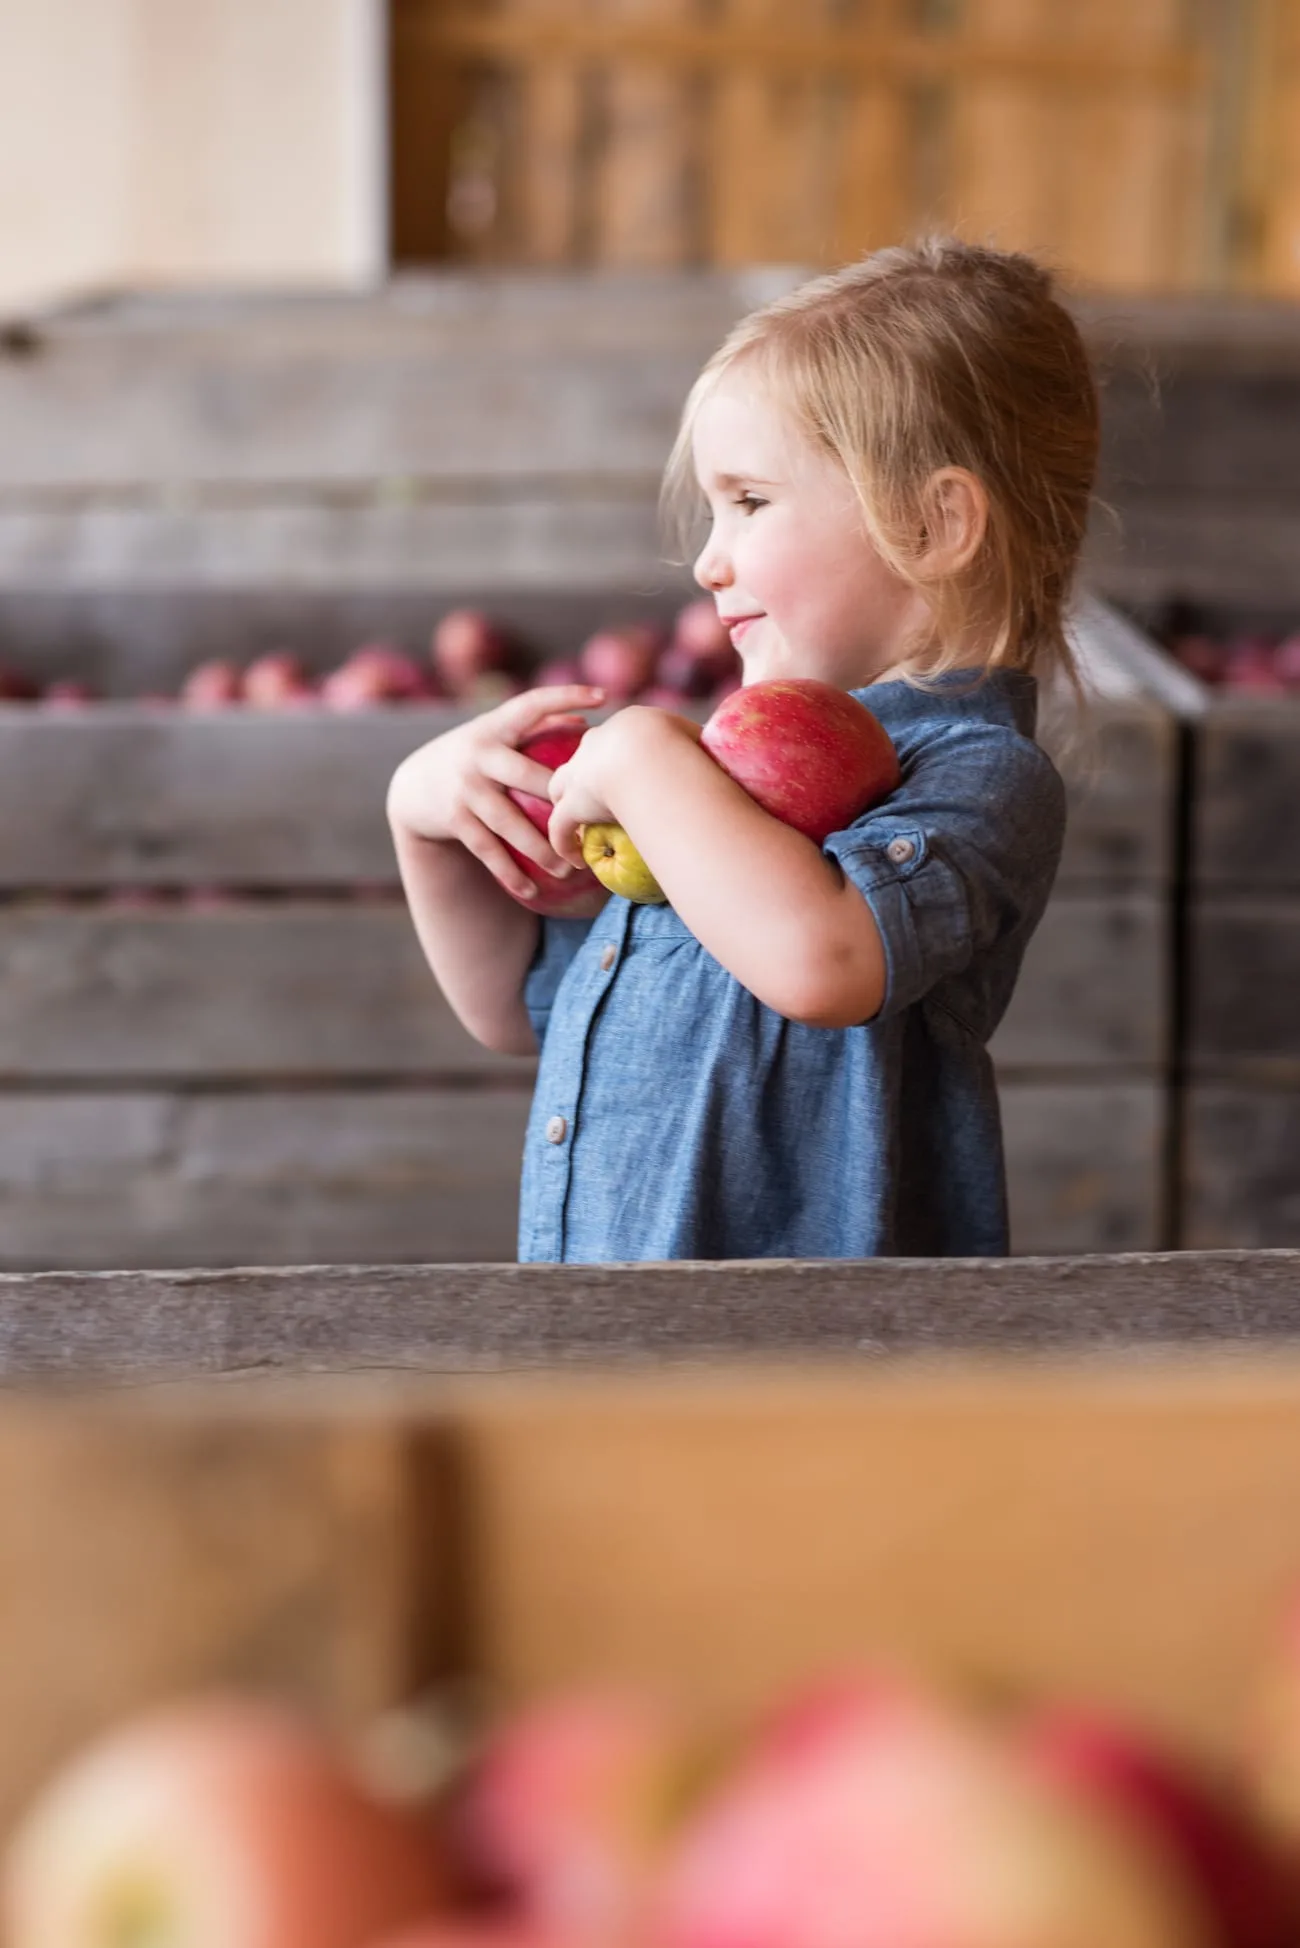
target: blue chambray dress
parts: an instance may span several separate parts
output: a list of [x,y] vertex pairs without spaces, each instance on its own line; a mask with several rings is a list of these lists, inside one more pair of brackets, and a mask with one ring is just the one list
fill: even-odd
[[952,673],[929,692],[893,680],[856,692],[888,729],[899,755],[903,783],[887,801],[826,841],[823,849],[863,893],[881,930],[887,957],[887,993],[879,1015],[857,1027],[824,1030],[789,1021],[763,1004],[716,962],[669,907],[636,907],[614,896],[594,921],[545,921],[524,994],[542,1052],[523,1159],[518,1257],[524,1262],[616,1262],[730,1258],[1003,1255],[1009,1246],[998,1099],[987,1044],[1003,1015],[1056,874],[1066,822],[1063,783],[1034,738],[1037,691],[1032,675]]

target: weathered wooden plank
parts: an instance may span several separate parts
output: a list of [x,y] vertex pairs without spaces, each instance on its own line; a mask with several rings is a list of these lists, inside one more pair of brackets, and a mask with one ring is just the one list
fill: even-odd
[[1240,895],[1254,890],[1300,887],[1300,764],[1300,710],[1277,698],[1218,697],[1196,730],[1191,869],[1195,886]]
[[455,1410],[457,1473],[474,1516],[469,1602],[477,1673],[511,1698],[574,1682],[636,1680],[688,1701],[714,1723],[749,1714],[813,1675],[882,1663],[1018,1699],[1085,1697],[1223,1764],[1239,1757],[1241,1728],[1295,1563],[1295,1486],[1300,1460],[1295,1352],[1236,1368],[1198,1362],[1098,1362],[1086,1368],[895,1370],[868,1375],[708,1376],[688,1385],[652,1379],[486,1388]]
[[1300,1080],[1300,899],[1281,890],[1273,898],[1258,896],[1235,897],[1225,889],[1214,888],[1194,902],[1190,918],[1187,1053],[1194,1070],[1209,1073],[1227,1068],[1236,1079],[1296,1085]]
[[1044,736],[1070,787],[1070,809],[1060,875],[1062,883],[1090,881],[1115,885],[1167,885],[1172,871],[1175,797],[1180,761],[1178,725],[1166,711],[1150,702],[1094,704],[1071,733],[1064,749],[1048,727]]
[[1136,490],[1123,497],[1111,496],[1119,510],[1119,522],[1097,520],[1083,556],[1090,583],[1112,600],[1140,605],[1157,605],[1176,595],[1225,610],[1235,604],[1248,612],[1262,608],[1294,610],[1300,602],[1300,516],[1288,503],[1257,503],[1241,495],[1149,494]]
[[518,1175],[528,1097],[526,1089],[337,1090],[175,1094],[134,1092],[10,1094],[0,1126],[0,1264],[11,1267],[489,1260],[514,1257]]
[[1270,1349],[1300,1333],[1296,1299],[1300,1252],[1226,1250],[973,1260],[760,1261],[627,1266],[403,1265],[393,1263],[221,1270],[0,1273],[0,1378],[6,1385],[120,1383],[164,1377],[381,1371],[426,1376],[708,1362],[742,1355],[784,1359],[797,1354],[865,1362],[906,1354],[1093,1351],[1179,1345]]
[[[460,1028],[431,977],[400,899],[388,904],[297,901],[144,909],[23,903],[0,908],[0,1080],[136,1083],[288,1079],[416,1079],[495,1076],[526,1085],[530,1065],[486,1051]],[[1004,1070],[1155,1065],[1163,1057],[1163,909],[1146,895],[1066,894],[1052,903],[1031,948],[1011,1012],[994,1045]]]
[[[1183,1105],[1183,1241],[1191,1248],[1292,1246],[1300,1243],[1300,1096],[1294,1086],[1272,1087],[1227,1079],[1194,1082],[1186,1092]],[[1300,1296],[1296,1296],[1296,1316],[1300,1320]]]
[[1017,1079],[1000,1085],[1009,1190],[1012,1250],[1017,1253],[1125,1251],[1156,1249],[1166,1241],[1165,1184],[1166,1095],[1156,1078],[1120,1078],[1104,1082]]
[[406,1695],[413,1678],[409,1643],[412,1600],[433,1537],[415,1531],[408,1438],[395,1423],[266,1414],[209,1399],[201,1416],[137,1398],[129,1413],[80,1400],[74,1408],[7,1400],[0,1418],[0,1582],[5,1594],[0,1636],[0,1703],[7,1730],[0,1758],[0,1832],[47,1773],[82,1742],[128,1714],[192,1690],[243,1686],[295,1699],[343,1733],[356,1733]]

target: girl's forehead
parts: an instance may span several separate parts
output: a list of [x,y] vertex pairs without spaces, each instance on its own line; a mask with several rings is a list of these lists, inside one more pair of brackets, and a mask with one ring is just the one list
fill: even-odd
[[752,375],[724,374],[703,398],[696,411],[692,431],[692,450],[699,475],[740,475],[762,473],[769,477],[790,472],[806,455],[807,443],[794,422]]

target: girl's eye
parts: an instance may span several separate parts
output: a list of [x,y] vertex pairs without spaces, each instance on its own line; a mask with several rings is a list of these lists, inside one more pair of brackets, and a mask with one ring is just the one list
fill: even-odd
[[766,504],[761,498],[749,493],[743,493],[735,497],[735,504],[743,510],[748,516]]

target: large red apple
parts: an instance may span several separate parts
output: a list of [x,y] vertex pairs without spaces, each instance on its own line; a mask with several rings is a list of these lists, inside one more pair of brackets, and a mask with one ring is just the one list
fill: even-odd
[[1234,1803],[1221,1784],[1204,1779],[1186,1760],[1176,1760],[1136,1733],[1094,1711],[1058,1706],[1039,1715],[1025,1729],[1026,1751],[1050,1773],[1141,1830],[1180,1863],[1218,1923],[1218,1948],[1290,1948],[1297,1938],[1297,1917],[1277,1859],[1247,1816],[1245,1807]]
[[33,1804],[10,1844],[3,1866],[3,1938],[8,1948],[113,1948],[146,1943],[152,1948],[363,1948],[445,1905],[445,1875],[433,1833],[414,1816],[368,1796],[310,1724],[286,1708],[246,1699],[212,1698],[175,1705],[128,1724],[69,1762]]
[[504,1723],[482,1756],[461,1808],[460,1824],[470,1878],[482,1893],[504,1902],[506,1915],[551,1937],[602,1945],[627,1940],[634,1934],[697,1759],[684,1727],[667,1708],[638,1694],[586,1692],[559,1697],[521,1712]]
[[[592,892],[600,890],[599,883],[589,870],[581,869],[567,879],[551,874],[507,842],[507,850],[515,862],[541,890],[539,896],[525,903],[530,911],[561,918],[576,902]],[[585,728],[557,729],[538,733],[518,746],[522,753],[552,772],[570,760],[585,734]],[[538,830],[546,834],[553,809],[551,800],[507,786],[507,796],[519,807]]]
[[988,1727],[940,1708],[901,1698],[881,1702],[837,1733],[800,1741],[783,1765],[768,1751],[727,1783],[690,1826],[669,1869],[649,1929],[650,1948],[1103,1948],[1213,1948],[1214,1935],[1185,1879],[1160,1852],[1035,1771],[1006,1739]]
[[701,743],[718,764],[769,813],[817,842],[842,829],[897,787],[901,775],[892,742],[874,714],[849,693],[814,679],[788,678],[748,684],[724,699],[703,728]]

